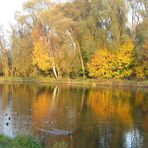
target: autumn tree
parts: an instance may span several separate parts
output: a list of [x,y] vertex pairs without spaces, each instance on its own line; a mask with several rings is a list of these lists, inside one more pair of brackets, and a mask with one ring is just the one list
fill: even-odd
[[120,48],[118,52],[114,53],[112,53],[106,49],[100,50],[98,50],[96,54],[94,56],[91,61],[88,65],[89,73],[90,77],[99,78],[127,78],[131,77],[134,72],[135,56],[135,50],[134,45],[132,42],[128,42],[128,43],[123,44],[121,48]]
[[46,72],[46,73],[52,68],[51,65],[51,60],[48,54],[48,50],[43,48],[45,48],[45,47],[43,42],[39,40],[39,41],[35,43],[33,53],[33,64],[37,66],[40,70]]
[[132,42],[128,42],[124,44],[123,43],[122,47],[121,47],[116,55],[116,68],[114,69],[115,77],[118,78],[128,78],[132,76],[133,74],[133,70],[135,65],[136,55],[135,47],[133,43]]
[[[37,76],[41,75],[48,76],[46,75],[53,76],[57,79],[64,77],[71,78],[83,77],[84,78],[88,77],[95,78],[127,78],[136,77],[140,79],[147,77],[147,41],[148,37],[147,28],[148,23],[147,18],[147,1],[145,0],[88,0],[81,0],[67,1],[63,3],[53,2],[46,0],[28,0],[23,5],[23,10],[20,12],[16,12],[15,19],[16,24],[11,26],[11,47],[10,45],[11,50],[7,50],[6,46],[1,45],[1,67],[2,74],[9,75],[11,71],[12,76]],[[132,14],[132,25],[130,28],[129,25],[128,18],[129,14]]]
[[113,60],[114,59],[113,54],[112,54],[106,49],[100,49],[102,50],[98,50],[93,57],[91,61],[88,65],[89,73],[90,77],[99,78],[112,78],[113,76],[113,69],[114,65]]
[[64,75],[69,77],[69,76],[71,72],[74,59],[78,54],[79,56],[79,50],[77,50],[76,46],[77,46],[75,41],[71,30],[71,26],[73,23],[72,19],[65,17],[61,10],[61,6],[60,5],[56,5],[52,7],[52,8],[42,12],[39,16],[40,22],[41,23],[40,28],[41,30],[40,37],[45,44],[48,49],[49,56],[51,59],[52,66],[53,72],[56,78],[59,77],[64,76]]
[[17,22],[19,23],[15,26],[11,26],[11,40],[12,58],[12,76],[31,76],[32,74],[33,69],[32,64],[32,55],[33,43],[30,32],[29,31],[24,24]]

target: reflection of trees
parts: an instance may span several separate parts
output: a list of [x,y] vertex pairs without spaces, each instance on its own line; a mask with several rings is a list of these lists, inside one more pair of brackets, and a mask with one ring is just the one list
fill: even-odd
[[132,118],[130,99],[132,95],[130,91],[126,91],[126,92],[122,90],[118,90],[114,89],[114,91],[107,89],[92,89],[89,94],[87,102],[88,105],[91,109],[97,116],[102,122],[103,123],[98,126],[99,130],[97,142],[98,147],[104,148],[109,147],[117,147],[123,145],[122,140],[122,138],[123,130],[128,127],[129,128],[133,127],[133,116]]
[[[80,113],[81,108],[83,108],[83,103],[85,99],[85,88],[80,89],[76,87],[72,88],[69,86],[57,86],[53,87],[48,87],[44,89],[38,91],[36,96],[34,96],[32,110],[33,108],[33,124],[38,127],[47,130],[52,130],[52,128],[67,130],[74,132],[77,127],[77,122],[78,116]],[[44,141],[48,137],[44,136],[46,137],[42,136],[45,134],[40,133],[40,138]],[[73,137],[71,136],[70,135],[69,140],[71,144],[71,148],[73,145]],[[49,136],[50,140],[47,139],[47,141],[54,141],[55,137]],[[52,125],[48,124],[49,121],[52,121],[53,123]]]
[[147,113],[148,111],[148,98],[147,100],[148,93],[146,94],[142,93],[144,92],[138,91],[136,93],[135,102],[135,106],[140,109],[142,110],[140,111],[144,111],[142,112]]
[[142,134],[138,131],[140,130],[135,129],[133,130],[128,131],[130,132],[125,133],[125,144],[126,148],[142,148],[143,141],[143,137],[139,134]]
[[[3,117],[0,120],[0,127],[1,131],[0,132],[1,132],[8,136],[13,137],[14,137],[15,134],[13,133],[13,129],[12,125],[13,121],[11,109],[12,107],[12,93],[10,87],[10,85],[8,84],[4,85],[3,84],[0,88],[1,99],[0,100],[0,117]],[[8,117],[8,116],[12,118],[9,122]],[[1,114],[1,112],[3,112],[4,110],[4,115]],[[7,113],[7,117],[6,115]],[[6,124],[7,122],[7,126]]]
[[51,105],[55,103],[52,103],[56,100],[52,98],[52,93],[51,93],[46,89],[43,91],[35,97],[34,97],[32,106],[33,114],[32,112],[33,120],[33,124],[36,126],[42,127],[43,121],[45,121],[45,119],[50,121],[49,117],[50,117],[51,112],[53,108],[52,108],[53,106]]
[[[138,130],[139,129],[135,129],[136,127],[144,129],[144,131],[147,131],[148,127],[148,119],[147,117],[148,105],[146,97],[146,93],[144,93],[141,91],[134,91],[126,89],[115,89],[114,87],[113,91],[108,89],[96,89],[90,90],[90,91],[87,102],[88,105],[91,109],[97,116],[97,117],[103,121],[103,125],[101,126],[100,124],[99,129],[100,129],[98,135],[98,147],[104,148],[107,147],[116,147],[118,146],[123,147],[120,145],[126,145],[126,147],[131,147],[132,145],[135,147],[141,146],[139,145],[143,142],[142,140],[143,138],[141,134],[143,133]],[[125,132],[125,138],[126,136],[125,142],[123,136],[123,135],[125,131],[126,130],[130,131],[126,134]],[[140,120],[142,124],[138,124]],[[109,122],[110,126],[107,126]]]
[[2,105],[2,108],[5,109],[6,109],[9,104],[12,100],[11,101],[12,95],[11,86],[8,84],[4,84],[6,85],[1,85],[0,91],[1,93],[0,92],[2,100],[1,99],[2,103],[1,101]]
[[84,105],[84,102],[86,98],[86,89],[87,88],[83,87],[82,92],[81,102],[80,106],[80,110],[81,112]]
[[[4,128],[4,133],[8,135],[13,137],[16,136],[16,133],[20,133],[19,134],[23,133],[28,129],[25,129],[25,124],[27,123],[27,119],[29,118],[23,118],[23,121],[21,117],[27,117],[30,107],[31,109],[32,93],[32,87],[27,85],[15,84],[4,84],[0,86],[1,98],[2,96],[1,102],[2,108],[0,109],[0,113],[3,112],[3,121],[2,125]],[[19,115],[15,115],[17,111]],[[6,127],[6,123],[8,123],[7,125]],[[9,121],[8,119],[9,117]]]
[[147,100],[148,93],[146,92],[144,93],[140,91],[136,91],[135,102],[135,106],[139,113],[137,119],[136,118],[137,122],[141,121],[142,125],[142,129],[145,131],[148,131],[148,98]]
[[[108,147],[122,147],[129,141],[134,145],[138,145],[144,135],[142,130],[148,132],[148,104],[147,93],[140,90],[122,89],[97,88],[89,89],[82,87],[60,86],[62,85],[52,86],[47,86],[35,84],[34,85],[30,84],[6,84],[0,86],[0,115],[8,109],[13,112],[18,112],[18,115],[12,114],[11,122],[15,123],[15,128],[28,127],[28,131],[32,129],[25,122],[33,122],[33,126],[43,128],[49,130],[53,127],[54,128],[66,130],[71,130],[75,133],[71,138],[71,144],[75,147],[95,147],[99,147],[103,148]],[[56,138],[51,136],[52,138],[46,141],[58,140]],[[50,126],[47,121],[53,121],[53,124]],[[28,118],[27,114],[28,115],[32,115],[32,118]],[[21,118],[19,118],[23,116],[23,122]],[[70,141],[70,137],[66,139]],[[142,142],[146,141],[144,138]],[[92,142],[85,142],[90,141]]]
[[[126,98],[125,93],[127,92],[114,91],[115,92],[108,90],[101,90],[97,91],[95,90],[91,90],[88,99],[88,104],[95,113],[104,120],[110,119],[109,118],[110,116],[114,117],[122,122],[127,125],[130,126],[133,124],[133,120],[132,118],[130,104],[128,99],[125,99]],[[129,92],[126,93],[128,93],[128,97],[129,99]]]
[[28,115],[29,109],[31,108],[32,104],[32,98],[34,94],[33,88],[34,90],[35,88],[31,85],[19,84],[15,84],[10,87],[12,87],[13,97],[13,108],[16,113],[16,111],[20,114]]

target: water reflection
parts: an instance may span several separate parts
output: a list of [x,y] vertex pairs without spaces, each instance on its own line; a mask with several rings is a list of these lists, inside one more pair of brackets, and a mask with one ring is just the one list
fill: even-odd
[[88,105],[97,115],[98,116],[105,122],[106,120],[108,123],[109,118],[114,118],[121,122],[125,125],[129,126],[130,128],[133,124],[133,121],[131,109],[131,105],[133,105],[129,102],[131,101],[130,98],[132,98],[132,92],[130,91],[126,91],[126,95],[125,96],[125,92],[119,90],[117,91],[109,90],[103,91],[105,90],[98,90],[100,91],[95,90],[91,90],[89,94],[88,101]]
[[143,140],[143,136],[141,136],[140,131],[137,129],[133,130],[132,130],[126,133],[125,134],[125,144],[126,148],[130,148],[133,147],[138,148],[142,148]]
[[0,133],[14,137],[19,134],[30,134],[40,139],[43,145],[49,147],[55,142],[64,140],[69,143],[69,147],[80,148],[84,147],[87,148],[112,148],[116,147],[132,148],[138,147],[139,148],[148,148],[148,97],[148,90],[123,88],[92,88],[73,86],[65,86],[61,85],[55,86],[48,86],[36,84],[0,84]]

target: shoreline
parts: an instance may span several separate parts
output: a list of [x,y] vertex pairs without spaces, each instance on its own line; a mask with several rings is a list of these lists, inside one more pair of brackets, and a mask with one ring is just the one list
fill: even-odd
[[18,83],[35,83],[58,84],[75,85],[92,86],[92,87],[103,86],[110,86],[127,87],[139,87],[148,88],[148,80],[124,80],[118,79],[120,80],[114,79],[109,79],[111,80],[103,79],[96,80],[92,79],[85,79],[87,80],[79,79],[65,79],[67,78],[60,79],[56,79],[58,80],[51,78],[36,78],[24,77],[26,78],[20,77],[0,77],[0,83],[11,83],[9,82]]

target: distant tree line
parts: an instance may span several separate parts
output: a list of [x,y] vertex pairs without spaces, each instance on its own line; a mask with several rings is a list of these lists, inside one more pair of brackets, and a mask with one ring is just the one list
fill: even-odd
[[32,77],[45,76],[59,78],[69,78],[73,79],[82,77],[83,78],[96,78],[94,79],[103,78],[114,78],[129,79],[133,78],[140,79],[144,79],[148,78],[148,1],[146,0],[75,0],[63,3],[53,3],[48,0],[29,0],[23,4],[23,10],[20,12],[16,12],[15,17],[16,24],[11,25],[10,40],[10,45],[8,49],[2,29],[0,31],[0,73],[2,76],[25,77]]

